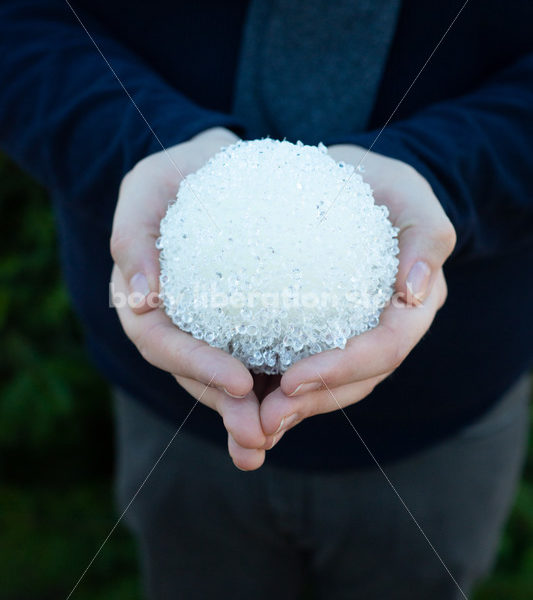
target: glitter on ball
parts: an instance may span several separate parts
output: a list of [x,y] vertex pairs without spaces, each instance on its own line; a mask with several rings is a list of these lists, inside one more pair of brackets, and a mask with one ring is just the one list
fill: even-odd
[[391,297],[398,265],[397,229],[390,224],[387,207],[375,205],[370,187],[352,166],[334,161],[321,143],[318,147],[264,139],[237,143],[222,150],[198,171],[186,177],[161,223],[161,236],[155,244],[160,251],[161,295],[166,312],[176,326],[197,338],[232,354],[253,371],[271,374],[281,373],[299,359],[333,348],[344,348],[348,339],[376,326],[383,308]]

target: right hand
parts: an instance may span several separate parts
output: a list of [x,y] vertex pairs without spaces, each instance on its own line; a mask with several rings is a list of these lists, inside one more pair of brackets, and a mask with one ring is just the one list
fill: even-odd
[[136,346],[143,357],[153,365],[170,373],[193,396],[220,414],[228,433],[228,448],[235,464],[241,469],[250,470],[260,467],[264,460],[266,450],[271,444],[272,438],[263,434],[259,416],[259,402],[253,390],[254,383],[251,374],[242,363],[224,351],[212,347],[177,328],[161,309],[154,310],[154,300],[159,290],[159,260],[155,242],[159,234],[160,221],[165,215],[169,202],[175,197],[182,177],[200,168],[222,147],[235,143],[238,139],[231,131],[221,128],[214,128],[201,133],[188,141],[143,159],[126,175],[121,183],[111,239],[111,253],[115,263],[111,279],[113,295],[138,300],[135,304],[128,302],[117,308],[119,319],[126,334]]

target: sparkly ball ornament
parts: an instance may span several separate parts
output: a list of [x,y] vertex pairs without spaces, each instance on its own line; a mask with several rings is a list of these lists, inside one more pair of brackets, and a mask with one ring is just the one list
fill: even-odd
[[299,359],[331,348],[344,348],[348,339],[376,326],[381,312],[392,295],[398,263],[397,230],[390,224],[387,207],[375,205],[370,187],[352,166],[332,160],[323,144],[316,147],[265,139],[237,143],[222,150],[203,167],[182,181],[177,196],[161,222],[161,237],[157,240],[161,269],[161,295],[167,314],[178,327],[213,346],[231,353],[253,371],[270,374],[281,373]]

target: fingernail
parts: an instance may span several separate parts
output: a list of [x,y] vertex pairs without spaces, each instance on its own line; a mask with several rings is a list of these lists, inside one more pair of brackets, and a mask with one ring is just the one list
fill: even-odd
[[132,276],[129,283],[129,286],[132,293],[132,296],[136,295],[136,298],[132,298],[132,301],[135,306],[141,304],[142,302],[150,292],[150,288],[147,279],[144,274],[139,272]]
[[281,434],[279,435],[274,435],[274,436],[270,445],[266,450],[271,450],[275,445],[279,439]]
[[322,386],[321,382],[311,382],[307,383],[303,383],[297,386],[296,389],[288,396],[291,397],[308,393],[320,389]]
[[287,430],[292,425],[299,420],[299,416],[296,412],[282,419],[279,429],[274,433],[278,434]]
[[236,395],[232,394],[224,387],[221,389],[229,396],[236,399],[242,399],[246,397],[246,393],[245,395]]
[[426,262],[418,261],[413,266],[410,271],[406,281],[406,285],[410,293],[415,299],[419,301],[423,300],[426,294],[428,287],[431,274],[431,271]]

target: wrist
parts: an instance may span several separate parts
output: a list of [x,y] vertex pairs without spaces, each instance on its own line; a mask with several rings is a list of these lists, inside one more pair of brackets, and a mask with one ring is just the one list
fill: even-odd
[[221,148],[234,144],[240,139],[236,134],[229,130],[222,127],[215,127],[206,130],[196,135],[187,142],[183,143],[191,151],[186,153],[196,157],[196,162],[201,165],[209,160],[213,156],[220,151]]
[[212,143],[224,145],[229,145],[237,142],[240,138],[232,131],[224,127],[217,127],[219,126],[207,129],[197,134],[190,139],[187,143],[195,143],[199,142],[204,143]]

